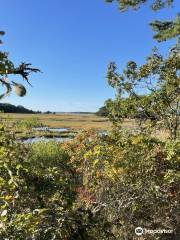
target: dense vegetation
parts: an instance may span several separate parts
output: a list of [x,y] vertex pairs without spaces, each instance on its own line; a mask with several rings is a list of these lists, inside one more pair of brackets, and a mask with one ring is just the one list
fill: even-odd
[[7,113],[39,113],[41,112],[36,112],[32,110],[30,110],[22,106],[17,106],[7,103],[0,103],[0,112]]
[[97,116],[107,117],[108,115],[108,110],[106,106],[103,106],[99,108],[99,109],[96,113]]
[[[137,237],[134,232],[136,227],[141,227],[148,230],[168,230],[172,233],[143,234],[142,239],[153,240],[175,240],[180,238],[178,231],[179,218],[178,213],[180,195],[179,186],[180,181],[179,166],[180,147],[179,134],[179,48],[177,43],[172,49],[165,60],[156,50],[143,66],[139,67],[134,61],[130,61],[122,74],[118,73],[115,63],[110,63],[107,74],[108,82],[117,92],[117,99],[106,101],[110,119],[114,124],[112,131],[107,135],[100,136],[93,130],[80,132],[73,140],[62,144],[58,144],[54,142],[25,145],[18,141],[9,127],[1,126],[0,135],[0,239],[25,240],[55,239],[61,240],[102,240],[131,240]],[[11,83],[4,80],[6,74],[20,74],[27,80],[27,75],[30,71],[27,65],[16,69],[9,62],[3,52],[0,56],[0,69],[1,83],[5,85],[7,92],[3,94],[3,98],[11,89]],[[179,17],[173,22],[153,22],[153,28],[158,31],[154,37],[160,41],[168,38],[177,37],[179,33]],[[139,132],[124,131],[120,126],[125,117],[129,117],[140,112],[147,116],[143,119]],[[169,138],[162,141],[150,135],[154,128],[158,128],[160,123],[169,133]],[[121,11],[131,7],[135,8],[147,1],[129,1],[119,0]],[[136,90],[136,85],[145,83],[149,91],[146,96],[141,96]],[[152,9],[157,9],[173,1],[163,1],[154,0]],[[16,85],[20,96],[24,95],[24,88],[20,85]],[[152,85],[149,81],[154,75],[157,79]],[[8,71],[5,71],[5,59],[7,62]],[[124,102],[124,92],[128,98]]]

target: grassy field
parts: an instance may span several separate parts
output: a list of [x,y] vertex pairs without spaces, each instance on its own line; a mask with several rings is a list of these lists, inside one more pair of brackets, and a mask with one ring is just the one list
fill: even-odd
[[9,121],[15,120],[15,121],[34,118],[39,120],[44,126],[46,126],[54,128],[63,128],[78,129],[82,129],[95,128],[105,130],[103,129],[108,129],[112,126],[111,125],[106,118],[98,117],[96,115],[90,114],[6,114],[0,113],[0,118]]
[[[108,119],[103,117],[99,117],[93,114],[13,114],[8,114],[0,113],[0,119],[2,119],[6,121],[15,121],[32,119],[36,119],[45,126],[53,128],[67,128],[71,131],[72,130],[77,131],[81,129],[87,129],[94,128],[100,130],[110,130],[112,126]],[[122,125],[124,129],[137,129],[137,125],[134,120],[132,120],[126,119]],[[168,136],[167,132],[166,132],[162,130],[157,130],[153,135],[157,136],[161,139],[167,138]]]
[[[107,118],[99,117],[93,114],[13,114],[8,114],[0,113],[0,118],[4,120],[9,121],[15,120],[16,121],[26,119],[30,119],[35,118],[39,120],[44,126],[46,126],[54,128],[68,128],[77,130],[78,129],[84,129],[95,128],[101,130],[108,130],[111,128],[111,124],[108,120]],[[131,120],[126,120],[123,124],[125,128],[131,128],[135,126],[135,123]]]

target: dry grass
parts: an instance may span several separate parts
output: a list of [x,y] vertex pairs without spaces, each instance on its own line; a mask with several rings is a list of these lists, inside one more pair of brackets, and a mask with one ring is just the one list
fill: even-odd
[[[24,119],[30,119],[35,118],[39,120],[43,125],[48,126],[54,128],[68,128],[77,130],[78,129],[84,129],[95,128],[101,130],[109,130],[113,126],[112,125],[108,120],[108,119],[103,117],[99,117],[93,114],[17,114],[11,113],[13,114],[8,114],[0,113],[0,118],[5,120],[7,121],[11,121],[15,120],[16,121]],[[123,124],[124,129],[125,128],[135,128],[136,125],[134,120],[125,120]]]
[[[0,118],[5,120],[7,121],[11,121],[15,120],[16,121],[26,119],[30,119],[35,118],[39,120],[44,126],[48,126],[52,128],[68,128],[72,130],[86,129],[93,128],[100,130],[110,130],[112,126],[112,125],[108,120],[108,119],[103,117],[99,117],[93,114],[17,114],[11,113],[13,114],[8,114],[0,113]],[[132,120],[126,119],[122,125],[124,129],[137,129],[137,125],[135,121],[136,120]],[[167,131],[161,130],[157,131],[153,134],[153,135],[161,139],[161,140],[165,139],[169,136],[168,135]]]
[[0,113],[0,118],[2,118],[6,120],[6,121],[10,120],[16,120],[16,121],[24,119],[30,119],[35,118],[39,120],[43,125],[48,126],[54,128],[62,128],[79,129],[83,129],[94,128],[102,130],[109,129],[111,128],[111,124],[108,120],[107,118],[99,117],[95,115],[91,114],[4,114]]

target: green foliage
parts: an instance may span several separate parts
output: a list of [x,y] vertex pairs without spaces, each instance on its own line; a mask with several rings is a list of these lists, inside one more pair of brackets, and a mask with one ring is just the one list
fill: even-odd
[[[128,62],[127,65],[122,74],[117,73],[117,66],[113,63],[109,64],[107,76],[108,82],[117,92],[117,98],[113,101],[108,101],[106,105],[110,113],[109,115],[114,122],[119,122],[121,118],[127,117],[131,118],[140,115],[145,116],[142,118],[151,121],[151,128],[153,131],[153,126],[157,127],[157,123],[162,125],[167,129],[168,129],[172,138],[176,138],[178,134],[179,130],[179,91],[180,87],[179,85],[180,79],[179,74],[180,64],[180,57],[174,47],[174,52],[171,51],[168,58],[164,59],[162,55],[157,52],[157,50],[154,50],[151,56],[147,58],[147,62],[139,68],[136,63],[132,61]],[[139,91],[139,88],[143,89],[146,95],[142,95]]]
[[[140,226],[147,229],[170,229],[174,232],[170,234],[150,235],[146,234],[142,239],[179,239],[178,228],[178,208],[180,193],[179,189],[180,177],[179,171],[180,151],[179,135],[180,125],[180,111],[179,107],[180,79],[179,36],[180,32],[178,15],[174,21],[155,21],[150,24],[156,33],[154,37],[159,42],[174,38],[177,38],[177,44],[173,46],[166,58],[155,49],[143,65],[139,67],[135,61],[129,61],[122,73],[118,73],[116,64],[113,62],[108,65],[107,78],[109,85],[115,89],[117,94],[115,100],[108,100],[105,105],[108,110],[110,120],[115,124],[114,132],[84,154],[84,160],[82,165],[83,173],[83,183],[95,200],[90,206],[93,212],[97,210],[97,214],[101,222],[98,228],[103,230],[99,234],[102,239],[134,239],[135,234],[134,231],[136,227]],[[124,118],[134,118],[138,116],[143,123],[139,134],[125,133],[120,131],[122,122]],[[151,137],[150,133],[159,127],[168,130],[170,134],[170,139],[162,141]],[[128,1],[118,0],[120,10],[124,11],[130,8],[136,9],[147,0],[139,1]],[[170,5],[173,1],[153,1],[152,10],[158,10],[166,5]],[[108,235],[104,238],[105,230]]]
[[[117,73],[117,65],[113,62],[111,62],[108,67],[107,78],[110,86],[116,89],[117,95],[116,99],[113,101],[111,100],[106,103],[106,107],[108,108],[110,120],[113,121],[116,126],[120,124],[122,119],[126,117],[131,118],[139,116],[141,120],[147,120],[147,128],[153,130],[154,127],[158,128],[159,124],[169,131],[170,137],[175,139],[178,135],[180,123],[179,107],[180,79],[179,71],[180,71],[179,39],[180,31],[180,18],[178,14],[174,21],[155,21],[150,24],[153,29],[156,33],[154,37],[159,42],[174,38],[177,38],[177,43],[170,51],[167,57],[165,58],[155,49],[153,50],[152,55],[148,57],[145,64],[139,67],[137,65],[135,61],[129,61],[122,74]],[[121,10],[125,10],[131,7],[137,7],[141,4],[147,1],[127,1],[119,0],[118,2]],[[173,1],[161,1],[153,1],[153,9],[158,9],[166,5],[170,5]],[[142,91],[144,95],[141,94]]]
[[92,213],[94,221],[94,228],[98,236],[94,235],[96,239],[131,239],[135,236],[134,229],[138,226],[148,229],[169,229],[173,230],[173,234],[157,236],[159,235],[146,235],[146,239],[178,239],[178,200],[180,196],[179,187],[180,176],[179,171],[179,157],[180,141],[169,141],[165,143],[143,134],[136,135],[126,134],[116,129],[110,136],[99,140],[95,146],[92,143],[91,146],[84,155],[84,160],[82,160],[78,171],[82,174],[82,187],[79,196],[82,203],[83,201]]
[[[73,147],[77,152],[77,156],[82,156],[88,147],[89,143],[96,144],[93,141],[93,132],[79,135],[79,150],[75,147],[78,142],[68,143],[71,145],[65,145],[63,148],[54,142],[33,144],[32,146],[27,148],[24,144],[18,143],[12,134],[8,133],[2,126],[0,134],[0,141],[1,145],[0,150],[0,169],[1,173],[0,184],[1,191],[0,214],[0,225],[1,229],[0,234],[1,239],[11,238],[12,240],[37,239],[68,239],[77,239],[81,240],[86,239],[96,239],[94,229],[97,220],[88,207],[83,203],[79,202],[79,196],[84,191],[80,189],[81,175],[78,171],[80,164],[73,161],[73,155],[69,156],[73,151]],[[86,136],[89,136],[89,141],[84,142]]]
[[[0,182],[1,194],[1,202],[0,206],[1,210],[1,231],[0,233],[1,239],[5,239],[6,237],[13,236],[15,234],[17,238],[15,239],[23,239],[19,237],[19,232],[21,229],[22,225],[26,225],[30,227],[30,222],[33,217],[33,211],[27,211],[28,207],[27,200],[23,198],[23,194],[28,191],[26,186],[25,179],[21,176],[28,171],[26,166],[27,156],[27,149],[21,144],[16,142],[13,135],[7,133],[2,126],[0,134],[0,164],[1,178]],[[26,207],[22,211],[22,206],[26,203]],[[16,233],[13,232],[17,226]],[[28,221],[24,222],[25,218]],[[32,226],[35,227],[36,223]],[[22,220],[22,222],[19,221]]]
[[[178,38],[180,33],[180,19],[178,14],[174,21],[155,21],[150,24],[156,33],[157,34],[153,37],[160,42],[173,38],[177,38],[177,43],[170,51],[166,58],[158,52],[156,48],[153,50],[151,55],[147,58],[146,63],[139,67],[137,65],[135,61],[129,61],[126,67],[121,74],[117,72],[117,67],[115,63],[111,62],[108,67],[107,76],[108,82],[110,86],[116,89],[117,95],[116,99],[114,101],[110,100],[106,104],[109,114],[110,120],[113,121],[116,126],[120,124],[122,119],[126,117],[131,118],[139,116],[141,120],[145,120],[147,126],[146,130],[150,130],[153,131],[154,127],[158,128],[160,124],[162,126],[169,131],[170,137],[176,139],[180,129],[179,101],[180,99],[179,95],[180,91],[180,77],[179,73],[180,69],[179,40]],[[118,1],[121,8],[133,6],[137,5],[146,1]],[[165,2],[169,4],[173,1],[154,1],[155,4],[164,7]]]
[[141,5],[147,2],[149,2],[152,4],[150,5],[152,10],[156,11],[165,7],[167,7],[171,6],[174,1],[172,0],[150,0],[152,1],[145,0],[105,0],[105,2],[110,3],[114,2],[116,1],[118,4],[120,11],[125,11],[129,9],[130,8],[134,9],[135,10],[139,9]]
[[35,112],[26,108],[22,106],[21,105],[17,106],[7,103],[0,103],[0,111],[4,113],[37,113],[39,112]]
[[[0,82],[3,87],[5,87],[5,92],[0,95],[0,99],[1,99],[9,95],[12,90],[12,86],[13,87],[15,92],[18,96],[22,97],[26,95],[26,89],[23,85],[9,80],[8,76],[13,74],[21,76],[23,79],[24,80],[30,84],[28,80],[29,74],[33,72],[39,72],[39,69],[35,68],[31,68],[31,64],[22,63],[17,67],[16,68],[14,64],[8,57],[8,53],[0,51]],[[4,35],[5,33],[6,32],[0,31],[0,36]],[[1,39],[0,42],[1,43],[2,43]]]
[[14,123],[14,127],[18,130],[32,130],[32,129],[37,127],[41,127],[43,126],[41,122],[37,119],[39,118],[31,117],[33,118],[25,119],[21,120]]
[[100,108],[96,113],[97,116],[107,117],[109,113],[108,112],[108,108],[107,110],[106,106],[104,106]]
[[[0,138],[0,161],[1,176],[0,180],[1,196],[1,225],[0,239],[11,237],[11,239],[81,239],[133,239],[135,227],[140,226],[150,229],[173,229],[173,234],[168,238],[162,234],[161,239],[177,239],[177,211],[179,195],[179,153],[180,145],[179,140],[163,142],[143,134],[135,135],[114,129],[109,136],[100,137],[95,131],[82,132],[73,140],[60,145],[54,142],[41,142],[28,147],[17,142],[15,138],[2,127]],[[146,239],[158,239],[150,236]]]
[[178,37],[180,34],[180,15],[177,15],[176,19],[173,21],[163,21],[165,22],[159,21],[155,21],[150,24],[153,30],[157,32],[157,34],[153,37],[160,42],[169,39],[176,37]]
[[69,239],[68,236],[70,236],[74,229],[73,212],[73,203],[75,195],[75,190],[74,172],[72,166],[68,161],[69,157],[55,142],[45,143],[41,143],[32,146],[32,148],[28,149],[22,144],[17,142],[13,136],[9,133],[6,132],[2,126],[0,134],[0,169],[1,173],[0,184],[1,191],[0,218],[0,224],[1,228],[0,235],[1,240],[11,237],[11,239]]

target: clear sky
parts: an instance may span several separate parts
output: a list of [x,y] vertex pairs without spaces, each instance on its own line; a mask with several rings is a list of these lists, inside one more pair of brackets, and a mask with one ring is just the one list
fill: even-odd
[[[106,72],[107,66],[110,61],[116,61],[121,71],[128,60],[136,60],[140,65],[144,62],[146,57],[150,54],[152,48],[156,45],[164,54],[171,44],[169,42],[158,44],[152,38],[153,33],[148,25],[153,19],[168,19],[174,17],[179,9],[178,4],[179,0],[175,1],[174,8],[164,9],[155,13],[145,6],[139,11],[129,11],[125,13],[120,13],[117,9],[117,4],[108,4],[101,0],[33,0],[29,1],[21,0],[1,0],[0,3],[1,12],[0,17],[0,30],[6,31],[6,36],[3,37],[4,45],[0,48],[9,52],[9,56],[17,65],[23,61],[31,63],[42,70],[43,74],[33,74],[30,78],[33,88],[27,86],[28,92],[27,96],[23,98],[19,98],[13,94],[4,101],[17,105],[22,105],[34,110],[69,111],[95,111],[103,104],[105,100],[114,96],[114,91],[106,84]],[[11,80],[17,80],[13,76]]]

